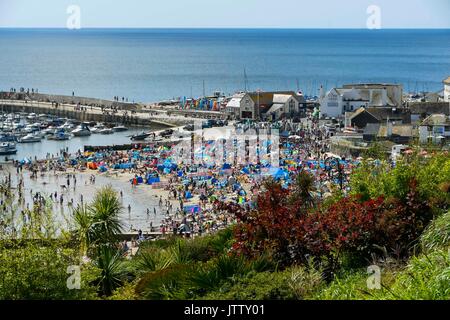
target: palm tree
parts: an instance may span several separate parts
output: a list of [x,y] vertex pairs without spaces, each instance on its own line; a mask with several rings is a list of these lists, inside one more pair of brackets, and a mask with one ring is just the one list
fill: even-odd
[[86,205],[79,205],[74,211],[74,219],[76,226],[76,234],[80,242],[80,252],[82,256],[86,256],[90,246],[94,241],[94,236],[92,227],[93,219],[89,209]]
[[74,217],[76,228],[76,233],[81,245],[81,253],[84,257],[88,253],[89,249],[93,249],[94,247],[107,245],[112,246],[117,242],[117,235],[122,233],[123,225],[119,218],[122,208],[118,196],[111,186],[106,186],[98,191],[93,202],[89,205],[82,205],[77,207],[74,212]]
[[302,170],[297,176],[295,181],[294,190],[290,199],[294,203],[300,200],[302,208],[311,208],[314,204],[314,197],[313,193],[317,190],[316,189],[314,178],[312,175]]
[[121,233],[123,229],[123,225],[119,218],[122,208],[120,201],[116,193],[111,186],[106,186],[98,191],[92,203],[89,207],[89,211],[92,216],[92,223],[91,227],[94,234],[94,242],[98,244],[110,244],[116,242],[117,235]]
[[101,270],[101,276],[99,282],[101,289],[103,295],[110,296],[114,290],[122,283],[121,277],[122,275],[121,264],[121,255],[120,250],[116,250],[115,248],[108,246],[100,246],[97,250],[97,258],[95,262],[96,267]]

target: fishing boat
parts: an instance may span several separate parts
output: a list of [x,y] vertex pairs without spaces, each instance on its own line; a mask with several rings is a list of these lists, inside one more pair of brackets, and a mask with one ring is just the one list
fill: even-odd
[[0,155],[9,155],[16,154],[17,152],[16,146],[14,143],[10,142],[4,142],[0,144]]
[[72,133],[75,137],[79,137],[90,136],[91,134],[91,132],[87,125],[82,124],[78,126],[72,132]]
[[37,135],[30,133],[19,139],[19,142],[22,143],[32,143],[39,142],[41,141],[41,137],[37,136]]
[[118,125],[112,128],[114,132],[120,132],[127,131],[128,129],[128,128],[122,125]]

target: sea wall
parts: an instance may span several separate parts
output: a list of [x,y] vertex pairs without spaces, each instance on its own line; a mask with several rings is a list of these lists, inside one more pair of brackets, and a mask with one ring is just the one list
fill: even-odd
[[111,111],[107,112],[103,112],[98,108],[86,107],[86,110],[77,110],[71,105],[56,105],[51,103],[31,101],[0,100],[0,109],[2,113],[8,113],[21,112],[41,114],[48,114],[63,118],[69,118],[81,121],[90,121],[109,123],[119,123],[130,126],[139,126],[155,128],[173,127],[179,125],[177,121],[165,121],[153,119],[148,114],[127,112],[126,116],[123,112],[112,113]]

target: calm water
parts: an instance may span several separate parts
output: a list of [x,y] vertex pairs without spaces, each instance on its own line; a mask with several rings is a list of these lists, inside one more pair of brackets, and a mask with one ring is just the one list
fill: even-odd
[[442,90],[442,80],[450,75],[450,30],[256,30],[228,29],[222,30],[200,29],[136,29],[120,30],[88,29],[76,31],[64,30],[26,30],[0,29],[0,89],[7,90],[11,87],[39,88],[40,92],[71,94],[74,90],[77,95],[110,98],[116,95],[127,97],[131,100],[147,102],[182,96],[202,96],[204,80],[206,93],[216,90],[231,93],[244,88],[244,67],[247,73],[249,89],[297,89],[297,80],[301,89],[308,95],[316,94],[321,83],[328,88],[344,83],[355,82],[396,82],[404,84],[406,90],[414,91],[431,90],[435,91]]
[[132,128],[127,131],[119,132],[109,135],[92,134],[91,136],[85,137],[73,137],[69,140],[63,141],[48,140],[45,138],[40,141],[42,142],[32,143],[16,143],[17,150],[17,154],[8,156],[0,156],[0,163],[7,157],[10,159],[21,160],[25,158],[32,158],[37,157],[37,159],[45,159],[48,152],[49,153],[55,155],[62,149],[68,148],[69,153],[74,153],[80,149],[83,151],[84,146],[88,145],[97,146],[102,146],[126,144],[132,143],[129,137],[134,134],[141,133],[145,128]]
[[[124,225],[124,233],[128,232],[132,229],[140,229],[144,231],[150,231],[150,225],[152,222],[153,227],[158,227],[165,216],[165,207],[160,207],[158,201],[159,197],[149,196],[147,190],[148,186],[141,185],[136,188],[132,188],[130,184],[117,179],[105,177],[100,175],[96,176],[96,181],[94,185],[89,182],[89,175],[83,174],[76,174],[77,180],[76,189],[71,178],[71,186],[67,189],[63,190],[60,185],[67,185],[66,180],[66,175],[62,173],[58,175],[48,174],[41,176],[36,180],[30,178],[30,173],[24,170],[21,178],[25,180],[24,198],[25,196],[24,210],[27,206],[32,207],[32,194],[38,192],[47,197],[52,193],[57,192],[59,198],[62,194],[64,200],[62,205],[57,201],[53,202],[52,208],[55,215],[55,221],[62,226],[67,227],[67,222],[72,223],[73,209],[79,204],[81,204],[81,194],[83,197],[83,203],[87,204],[91,203],[99,187],[110,185],[118,192],[122,191],[123,195],[121,199],[121,203],[123,207],[120,217]],[[0,171],[0,178],[4,178],[10,171],[12,175],[13,187],[17,184],[19,178],[14,168],[10,168],[6,171]],[[73,208],[67,204],[73,199]],[[177,204],[172,201],[174,210],[177,208]],[[147,216],[147,209],[151,211]],[[131,206],[129,212],[127,205]]]

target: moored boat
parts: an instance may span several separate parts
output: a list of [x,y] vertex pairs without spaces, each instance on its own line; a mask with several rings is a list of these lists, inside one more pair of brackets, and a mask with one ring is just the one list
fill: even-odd
[[10,142],[4,142],[0,144],[0,155],[9,155],[16,154],[17,152],[16,146],[14,143]]
[[121,132],[129,130],[128,129],[128,128],[122,125],[118,125],[112,128],[113,130],[113,131],[117,132]]
[[32,143],[39,142],[41,141],[41,137],[37,136],[37,135],[30,133],[19,139],[19,142],[22,143]]
[[73,135],[77,137],[89,136],[91,135],[91,131],[90,130],[86,125],[82,124],[78,126],[72,132]]
[[97,133],[99,133],[105,135],[109,134],[113,134],[114,132],[113,130],[109,128],[106,128],[101,130]]
[[148,133],[143,132],[142,134],[138,134],[131,136],[131,138],[130,139],[134,141],[143,141],[151,135],[152,134]]

